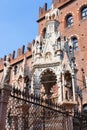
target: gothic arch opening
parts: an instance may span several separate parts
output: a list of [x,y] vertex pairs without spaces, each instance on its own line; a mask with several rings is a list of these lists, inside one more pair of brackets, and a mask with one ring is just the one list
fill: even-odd
[[48,98],[52,97],[52,94],[56,92],[53,92],[57,90],[56,89],[55,87],[57,83],[57,79],[56,75],[52,70],[48,69],[47,69],[41,74],[40,81],[41,85],[43,89],[41,92],[45,94],[44,95],[48,96],[46,97]]
[[22,82],[22,75],[20,75],[18,79],[18,82]]
[[64,75],[65,81],[65,87],[70,88],[72,88],[72,80],[71,73],[67,70]]

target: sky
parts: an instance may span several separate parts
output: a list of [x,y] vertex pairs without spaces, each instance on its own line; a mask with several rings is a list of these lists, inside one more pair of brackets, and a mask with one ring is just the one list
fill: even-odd
[[52,3],[52,0],[0,0],[0,58],[2,58],[5,56],[3,55],[8,55],[13,52],[14,49],[16,51],[19,47],[20,49],[23,45],[27,46],[27,44],[33,40],[38,34],[38,26],[37,22],[36,22],[39,16],[39,7],[43,7],[44,3],[46,3],[48,4],[48,8],[50,8]]

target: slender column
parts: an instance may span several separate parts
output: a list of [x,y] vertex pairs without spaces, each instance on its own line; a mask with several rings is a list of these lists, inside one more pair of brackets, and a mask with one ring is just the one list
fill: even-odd
[[76,101],[75,96],[75,83],[74,78],[74,74],[72,74],[72,84],[73,96],[73,101]]
[[58,103],[60,103],[61,105],[62,99],[62,90],[61,79],[59,79],[59,75],[57,75],[57,79],[58,89]]
[[62,72],[62,82],[63,94],[63,100],[65,100],[65,90],[64,79],[64,72]]

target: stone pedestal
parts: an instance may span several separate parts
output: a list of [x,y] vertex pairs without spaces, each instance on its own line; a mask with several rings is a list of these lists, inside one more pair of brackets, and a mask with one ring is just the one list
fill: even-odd
[[11,91],[11,86],[10,86],[7,84],[0,84],[0,130],[5,130],[6,117],[7,107],[8,102]]

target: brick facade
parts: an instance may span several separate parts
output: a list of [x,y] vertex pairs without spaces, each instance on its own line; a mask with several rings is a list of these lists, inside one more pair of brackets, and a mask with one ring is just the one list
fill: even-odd
[[[58,22],[59,21],[58,31],[61,32],[61,33],[63,37],[72,38],[73,36],[77,37],[78,43],[78,49],[75,53],[76,64],[78,69],[77,74],[77,79],[78,84],[82,90],[84,88],[83,77],[84,79],[86,75],[87,77],[87,44],[86,46],[87,38],[87,17],[86,19],[82,19],[81,16],[81,10],[83,7],[87,7],[87,0],[53,0],[53,2],[54,8],[58,8],[59,10]],[[14,75],[14,79],[12,79],[13,77],[14,67],[17,65],[21,70],[21,66],[23,67],[24,56],[25,58],[26,56],[26,62],[28,69],[29,67],[28,72],[30,73],[32,69],[32,49],[31,44],[35,43],[34,42],[34,41],[30,44],[28,44],[27,51],[27,52],[24,51],[25,47],[24,45],[22,48],[18,49],[17,53],[17,57],[15,57],[15,51],[13,51],[13,53],[9,55],[10,59],[10,63],[12,67],[11,72],[10,83],[12,86],[14,80],[14,84],[16,79],[18,84],[19,81],[18,80],[20,76],[19,74],[16,78]],[[44,6],[39,8],[39,19],[37,20],[38,24],[38,30],[40,35],[43,36],[44,36],[45,31],[46,27],[46,21],[45,16],[50,10],[51,9],[47,10],[47,5],[45,2]],[[69,27],[66,27],[66,19],[69,14],[72,15],[73,21],[73,25]],[[0,78],[2,81],[3,69],[3,62],[5,58],[5,57],[2,59],[0,59]],[[87,103],[87,101],[86,90],[85,93],[83,103]],[[28,76],[27,74],[26,76]]]
[[[75,36],[76,38],[77,36],[78,42],[78,51],[75,51],[75,55],[76,63],[78,70],[77,74],[78,80],[77,79],[78,84],[82,90],[84,88],[83,79],[86,75],[87,76],[87,47],[86,43],[87,41],[87,17],[86,19],[82,19],[81,16],[81,10],[83,7],[87,7],[87,0],[72,0],[74,1],[68,0],[53,0],[54,7],[55,9],[55,7],[59,9],[59,15],[58,19],[59,23],[60,23],[58,28],[59,32],[61,32],[63,36],[65,36],[69,38],[71,38]],[[41,14],[40,12],[40,16],[38,20],[37,19],[39,26],[39,34],[42,35],[43,35],[43,31],[45,27],[46,22],[45,18],[45,14],[49,12],[49,9],[47,12],[46,10],[44,14]],[[70,27],[66,27],[66,17],[70,14],[71,14],[73,19],[73,25]],[[87,103],[87,102],[85,98],[84,103]],[[44,6],[43,9],[44,11]],[[87,98],[86,96],[83,97],[86,97]]]
[[[81,12],[83,8],[87,7],[87,0],[52,0],[53,3],[52,8],[57,8],[59,9],[58,20],[58,25],[59,23],[57,30],[61,33],[63,38],[65,39],[67,38],[69,39],[75,37],[73,38],[77,38],[78,44],[78,50],[75,50],[75,58],[77,69],[77,83],[80,89],[82,89],[82,95],[79,95],[83,97],[82,103],[81,105],[81,101],[79,97],[77,100],[78,100],[78,107],[80,111],[82,106],[82,104],[86,104],[87,104],[87,88],[85,88],[85,86],[87,87],[87,42],[87,17],[84,20],[82,17]],[[32,77],[33,76],[31,76],[34,70],[32,70],[32,62],[33,64],[32,57],[33,52],[32,45],[36,44],[34,39],[31,44],[30,42],[27,47],[27,51],[25,53],[25,46],[23,45],[21,49],[20,47],[17,51],[17,55],[14,50],[12,54],[9,54],[11,69],[10,80],[9,84],[13,87],[15,87],[18,89],[24,90],[28,85],[30,91],[32,91],[31,85]],[[37,21],[38,23],[38,28],[39,36],[41,36],[45,37],[46,25],[47,20],[45,18],[47,13],[51,11],[51,9],[47,10],[47,5],[46,3],[43,5],[44,6],[39,8],[39,17]],[[3,57],[5,58],[1,58],[0,61],[0,80],[2,83],[4,65],[3,64],[6,59],[6,56]],[[68,16],[72,16],[70,20],[72,20],[69,22],[72,22],[72,25],[67,27],[67,20]],[[3,109],[6,113],[6,105],[5,108]],[[71,110],[71,106],[68,104],[66,105],[70,107]],[[40,37],[37,38],[41,41]],[[3,120],[4,120],[4,116],[2,115],[0,116],[3,116]],[[2,120],[0,120],[1,121],[0,123],[2,123]],[[1,111],[0,111],[1,113],[3,112]],[[87,16],[87,14],[85,15]],[[52,20],[51,18],[50,20]],[[1,107],[0,109],[2,109]],[[2,126],[4,126],[3,124]],[[38,41],[37,42],[38,44]]]

